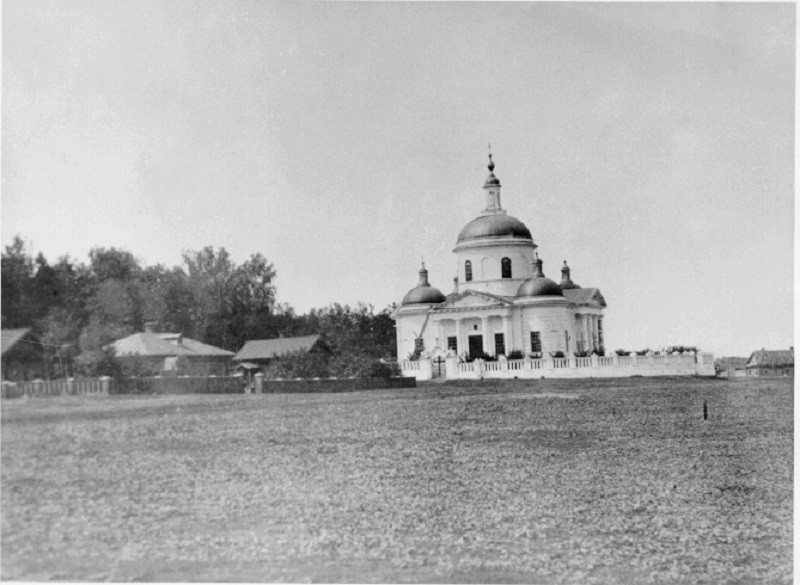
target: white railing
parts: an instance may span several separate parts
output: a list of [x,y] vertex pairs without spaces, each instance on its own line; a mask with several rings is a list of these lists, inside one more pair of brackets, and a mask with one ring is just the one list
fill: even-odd
[[399,366],[402,371],[418,371],[420,368],[420,361],[404,360],[399,362]]
[[43,380],[38,380],[14,382],[4,381],[2,385],[2,397],[38,396],[78,395],[95,394],[107,394],[110,390],[111,378],[101,378],[99,379],[91,379]]
[[477,371],[477,363],[473,362],[458,363],[458,372],[473,372]]
[[[449,361],[449,376],[469,378],[523,378],[554,377],[558,378],[603,377],[620,377],[639,375],[649,376],[668,375],[713,375],[713,368],[706,365],[713,362],[713,355],[704,353],[699,357],[688,355],[651,355],[571,357],[557,358],[530,358],[511,360],[461,362]],[[450,360],[457,360],[454,355]]]
[[103,381],[98,379],[86,379],[82,380],[75,380],[73,383],[72,393],[77,394],[100,394],[106,391],[103,386]]

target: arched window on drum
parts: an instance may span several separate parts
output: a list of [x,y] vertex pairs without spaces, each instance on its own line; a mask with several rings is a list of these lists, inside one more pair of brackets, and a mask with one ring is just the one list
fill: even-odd
[[472,281],[472,264],[470,260],[465,261],[465,280],[468,281]]
[[511,259],[507,257],[503,257],[501,261],[501,278],[512,278],[512,268]]

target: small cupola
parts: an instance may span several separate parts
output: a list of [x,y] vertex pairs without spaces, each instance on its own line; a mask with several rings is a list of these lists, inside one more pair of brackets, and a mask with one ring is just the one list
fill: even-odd
[[559,285],[562,290],[579,289],[581,287],[572,281],[570,275],[570,269],[568,265],[566,260],[564,260],[564,263],[561,269],[562,277],[561,281]]
[[413,304],[437,304],[445,301],[445,297],[442,292],[430,285],[428,281],[428,272],[423,261],[419,274],[419,281],[417,285],[406,294],[401,303],[403,306]]
[[502,208],[500,198],[501,185],[499,179],[495,176],[493,172],[495,165],[492,158],[491,149],[491,145],[489,145],[489,161],[488,166],[489,174],[484,184],[483,188],[486,192],[487,200],[486,208],[484,209],[483,214],[506,214]]
[[519,288],[516,297],[523,297],[558,296],[563,296],[561,289],[558,284],[544,276],[542,268],[543,263],[536,253],[535,256],[533,270],[533,276],[522,283]]

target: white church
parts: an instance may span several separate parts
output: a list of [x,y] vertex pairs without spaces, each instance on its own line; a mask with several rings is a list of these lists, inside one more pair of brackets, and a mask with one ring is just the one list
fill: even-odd
[[[489,174],[483,186],[487,202],[482,212],[462,229],[456,242],[457,275],[452,293],[446,295],[430,284],[424,263],[419,273],[419,283],[407,293],[392,315],[396,322],[398,361],[404,374],[423,379],[437,376],[433,363],[437,363],[442,376],[441,363],[446,362],[446,377],[577,377],[607,375],[656,375],[664,369],[664,374],[696,374],[697,356],[605,356],[603,310],[607,304],[598,288],[580,286],[571,280],[570,269],[564,260],[559,283],[546,277],[530,231],[523,222],[507,213],[501,205],[501,184],[493,172],[495,166],[489,154]],[[685,367],[665,368],[677,360]],[[604,366],[617,366],[607,372],[599,373]],[[701,354],[704,363],[710,354]],[[709,370],[713,376],[713,356]],[[656,368],[636,368],[650,364]]]

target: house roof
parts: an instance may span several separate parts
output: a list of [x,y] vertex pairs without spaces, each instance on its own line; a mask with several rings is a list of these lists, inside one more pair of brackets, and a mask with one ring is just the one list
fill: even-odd
[[297,351],[309,352],[320,339],[320,335],[311,335],[299,337],[270,339],[266,340],[253,340],[247,341],[240,351],[232,358],[237,361],[266,359],[270,359],[280,355]]
[[752,353],[746,367],[748,368],[769,367],[777,367],[794,366],[794,354],[793,350],[759,350]]
[[744,368],[747,364],[750,358],[740,357],[723,357],[715,359],[715,363],[722,368],[731,368],[739,369]]
[[145,357],[196,356],[212,357],[217,356],[234,356],[233,352],[202,343],[198,341],[183,337],[179,334],[165,333],[140,332],[114,342],[110,346],[114,348],[116,356],[130,356],[137,355]]
[[29,328],[21,328],[17,329],[3,329],[0,338],[1,341],[0,346],[0,355],[4,355],[20,342],[24,337],[30,333],[31,329]]
[[582,288],[578,289],[567,289],[562,291],[563,295],[570,303],[577,304],[591,304],[598,303],[603,307],[607,306],[603,297],[598,288]]

